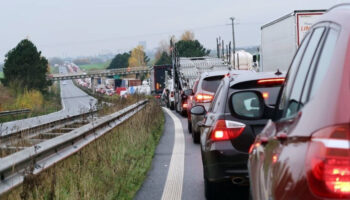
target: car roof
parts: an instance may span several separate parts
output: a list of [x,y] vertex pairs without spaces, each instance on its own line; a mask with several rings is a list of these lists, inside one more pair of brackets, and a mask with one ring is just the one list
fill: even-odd
[[315,25],[321,22],[334,22],[340,25],[341,25],[342,29],[346,29],[349,30],[350,28],[350,23],[348,22],[350,18],[350,3],[343,3],[345,4],[340,4],[333,7],[327,10],[327,12],[320,17],[316,22]]
[[229,74],[232,75],[249,74],[254,73],[254,74],[257,72],[250,70],[221,70],[217,71],[203,72],[200,77],[200,79],[202,79],[208,77],[218,76],[223,75]]
[[242,82],[258,80],[262,79],[277,78],[283,78],[286,76],[286,72],[278,72],[280,73],[274,72],[258,72],[256,73],[250,73],[240,74],[236,76],[233,76],[231,80],[229,85],[230,87],[238,83]]

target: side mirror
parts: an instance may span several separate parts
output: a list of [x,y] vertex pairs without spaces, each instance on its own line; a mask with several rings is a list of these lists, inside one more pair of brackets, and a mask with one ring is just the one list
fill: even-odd
[[241,91],[243,92],[238,92],[233,94],[231,97],[231,101],[230,101],[232,109],[235,115],[240,118],[247,119],[260,119],[264,117],[265,104],[264,100],[259,92],[251,91]]
[[191,108],[191,114],[196,115],[204,115],[206,114],[206,110],[205,110],[204,106],[200,105],[198,105]]

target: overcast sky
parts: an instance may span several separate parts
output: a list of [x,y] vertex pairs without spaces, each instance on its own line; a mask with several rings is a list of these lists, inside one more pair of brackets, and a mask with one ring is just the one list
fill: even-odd
[[191,30],[195,33],[195,37],[208,48],[216,48],[215,38],[220,36],[227,41],[231,40],[232,35],[229,17],[236,17],[236,40],[237,46],[260,45],[260,27],[264,24],[291,12],[295,10],[308,9],[326,9],[338,3],[350,1],[338,0],[228,0],[107,0],[0,0],[0,63],[3,61],[5,54],[21,40],[28,37],[46,57],[59,56],[86,56],[109,52],[116,53],[129,50],[137,45],[141,41],[147,41],[147,49],[155,49],[161,40],[168,40],[170,35],[180,36],[184,30]]

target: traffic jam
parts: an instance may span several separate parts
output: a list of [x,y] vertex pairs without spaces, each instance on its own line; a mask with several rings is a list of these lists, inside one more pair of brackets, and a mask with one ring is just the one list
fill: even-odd
[[[230,182],[232,191],[240,192],[244,188],[250,190],[245,199],[265,200],[270,199],[350,199],[350,22],[350,4],[336,6],[324,11],[318,10],[302,13],[296,11],[262,27],[262,49],[261,53],[263,68],[258,70],[254,68],[257,61],[256,56],[247,56],[238,51],[232,58],[233,65],[227,66],[222,60],[204,57],[198,58],[178,58],[170,66],[154,66],[154,73],[167,74],[161,78],[165,85],[164,89],[157,86],[159,98],[163,106],[175,111],[187,119],[187,128],[192,137],[193,143],[199,145],[203,167],[205,197],[215,200],[223,182]],[[313,14],[319,16],[306,31],[297,35],[294,44],[287,44],[292,48],[298,47],[295,51],[285,48],[285,54],[272,57],[267,49],[273,44],[269,39],[269,34],[279,29],[285,31],[281,26],[288,20],[302,19]],[[291,53],[289,62],[285,55]],[[303,29],[298,25],[293,30]]]

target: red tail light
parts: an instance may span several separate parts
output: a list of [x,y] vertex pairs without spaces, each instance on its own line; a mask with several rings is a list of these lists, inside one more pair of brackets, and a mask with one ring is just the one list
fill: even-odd
[[211,102],[213,100],[214,96],[210,94],[200,93],[196,95],[195,98],[196,102],[202,103]]
[[269,79],[262,79],[257,81],[258,84],[261,85],[280,85],[284,83],[285,79],[286,78],[271,78]]
[[188,107],[188,104],[186,103],[185,102],[182,106],[184,109]]
[[211,140],[214,141],[221,141],[230,140],[238,137],[243,131],[246,125],[238,122],[225,120],[218,120],[215,125],[214,128],[211,133]]
[[332,198],[350,198],[350,135],[350,130],[349,125],[338,125],[336,126],[328,127],[320,130],[313,134],[308,151],[306,162],[307,178],[309,187],[314,194],[321,197]]

